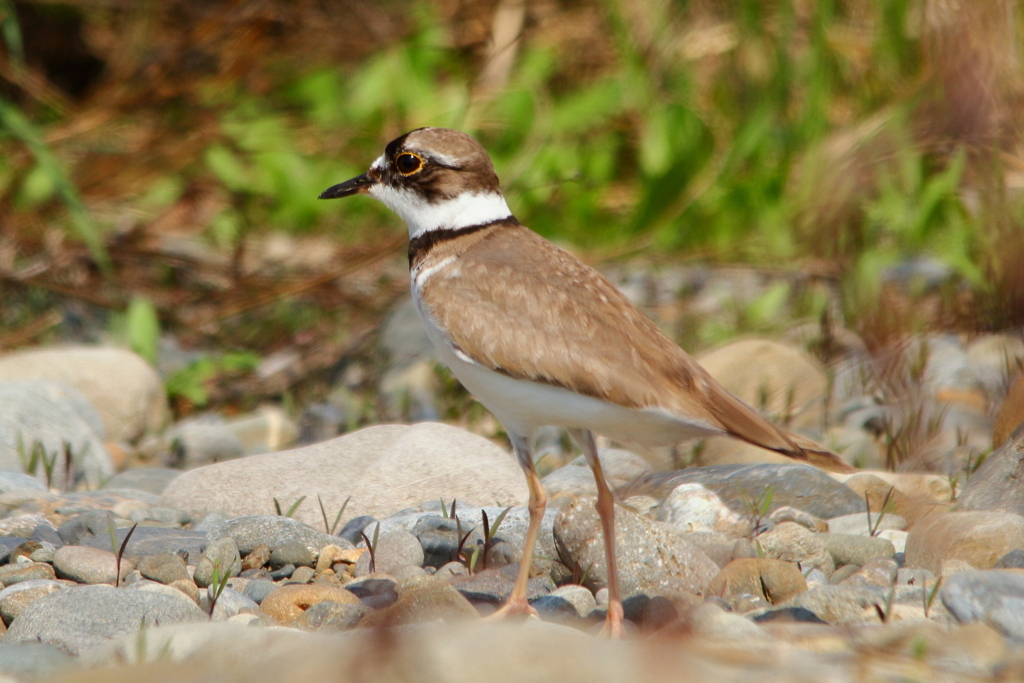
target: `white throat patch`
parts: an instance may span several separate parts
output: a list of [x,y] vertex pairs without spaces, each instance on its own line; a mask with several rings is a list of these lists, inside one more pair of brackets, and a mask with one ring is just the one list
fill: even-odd
[[376,184],[369,189],[369,194],[383,203],[400,217],[407,225],[411,239],[430,231],[447,229],[454,230],[465,227],[484,224],[510,217],[511,213],[505,200],[500,193],[463,193],[451,199],[438,202],[430,203],[412,191],[390,187],[383,184]]

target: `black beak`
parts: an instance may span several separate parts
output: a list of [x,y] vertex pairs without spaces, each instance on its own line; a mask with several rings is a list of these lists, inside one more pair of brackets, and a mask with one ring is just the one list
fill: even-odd
[[357,194],[365,194],[376,182],[374,179],[370,178],[368,174],[364,174],[341,183],[330,187],[319,195],[319,199],[328,199],[348,197]]

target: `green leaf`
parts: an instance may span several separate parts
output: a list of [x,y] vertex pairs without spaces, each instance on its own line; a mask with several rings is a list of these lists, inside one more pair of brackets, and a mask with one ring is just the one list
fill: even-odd
[[156,363],[160,330],[160,326],[156,307],[145,297],[136,294],[129,303],[126,315],[127,338],[130,348],[152,364]]

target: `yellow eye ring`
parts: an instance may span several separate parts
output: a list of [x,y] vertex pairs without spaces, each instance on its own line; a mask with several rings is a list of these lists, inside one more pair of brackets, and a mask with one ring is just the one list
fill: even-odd
[[395,159],[395,168],[402,176],[409,176],[422,170],[425,161],[419,156],[413,153],[405,152],[398,155]]

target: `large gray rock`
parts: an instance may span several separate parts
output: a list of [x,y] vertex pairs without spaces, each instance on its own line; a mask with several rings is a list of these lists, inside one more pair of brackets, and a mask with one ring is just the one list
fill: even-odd
[[169,483],[180,475],[182,471],[174,469],[152,467],[154,468],[136,468],[117,473],[102,485],[104,489],[118,489],[123,488],[140,490],[159,495],[163,493]]
[[[719,572],[718,566],[704,553],[686,539],[686,534],[673,525],[650,520],[616,505],[616,553],[622,596],[628,596],[639,593],[654,595],[684,592],[693,593],[701,592]],[[558,512],[554,526],[554,541],[562,562],[571,568],[578,566],[580,573],[587,573],[585,586],[594,590],[607,584],[607,567],[600,521],[594,505],[594,498],[575,498]]]
[[273,514],[275,497],[284,510],[305,496],[292,518],[322,529],[324,523],[317,498],[319,494],[330,520],[351,495],[343,521],[365,514],[380,518],[427,500],[472,500],[485,505],[523,505],[529,497],[523,473],[510,455],[486,439],[454,427],[436,423],[423,423],[411,426],[385,425],[371,427],[322,443],[280,453],[253,456],[198,468],[175,479],[164,492],[161,506],[194,510],[220,510],[232,516]]
[[108,441],[132,441],[147,433],[159,430],[168,419],[169,411],[164,387],[156,371],[139,356],[125,349],[94,347],[71,347],[36,349],[11,353],[0,357],[0,382],[32,380],[45,380],[67,384],[79,390],[94,407],[102,420]]
[[993,567],[998,560],[1013,550],[1024,549],[1024,517],[1016,514],[993,511],[973,511],[929,515],[918,521],[911,529],[906,541],[905,562],[907,567],[928,569],[936,574],[941,574],[944,561],[960,560],[977,569],[987,569]]
[[5,643],[0,643],[0,671],[15,680],[31,679],[53,676],[75,666],[77,661],[63,651],[51,645],[43,643],[27,643],[16,645],[9,645]]
[[237,552],[244,556],[252,552],[257,546],[265,544],[272,550],[290,542],[297,542],[305,545],[314,558],[318,556],[321,549],[331,544],[347,547],[351,546],[345,540],[319,532],[293,519],[281,516],[265,515],[257,515],[230,520],[213,528],[206,535],[204,549],[220,539],[227,537],[233,538],[237,546]]
[[749,512],[743,497],[756,501],[769,487],[774,487],[769,513],[782,506],[790,506],[824,519],[855,513],[863,513],[865,508],[864,500],[850,488],[836,481],[820,469],[804,464],[766,464],[749,465],[721,465],[645,475],[632,484],[622,494],[624,498],[641,494],[663,499],[680,484],[697,483],[714,492],[733,510],[741,514]]
[[[47,459],[54,458],[52,473],[52,485],[63,487],[65,480],[64,442],[70,443],[76,476],[82,475],[91,488],[95,488],[115,470],[105,445],[103,427],[95,410],[77,389],[67,385],[46,381],[7,381],[0,384],[0,469],[19,472],[25,469],[28,463],[22,461],[22,451],[27,459],[36,443],[45,449]],[[38,459],[33,474],[42,481],[45,477],[45,465]]]
[[[596,483],[586,458],[582,455],[566,465],[552,472],[543,478],[542,483],[549,496],[553,498],[562,495],[597,495]],[[599,454],[603,472],[610,486],[616,488],[629,484],[641,476],[651,471],[651,466],[644,458],[629,451],[618,449],[600,449]]]
[[987,457],[978,469],[972,474],[958,497],[956,509],[962,511],[974,511],[987,510],[1009,512],[1024,516],[1024,486],[1021,486],[1021,480],[1024,475],[1024,433],[1018,433],[1018,438],[1009,440]]
[[37,478],[21,472],[9,471],[0,471],[0,493],[5,493],[12,490],[25,489],[45,491],[46,489],[45,484]]
[[186,596],[178,591],[161,592],[125,589],[96,585],[58,591],[40,598],[24,609],[11,625],[4,640],[4,644],[30,643],[39,641],[52,644],[74,655],[78,655],[88,649],[122,634],[137,632],[144,623],[148,627],[185,622],[205,621],[208,617]]
[[1024,574],[1013,570],[966,571],[949,577],[940,590],[940,599],[948,611],[960,622],[980,621],[988,624],[1010,638],[1024,641]]

